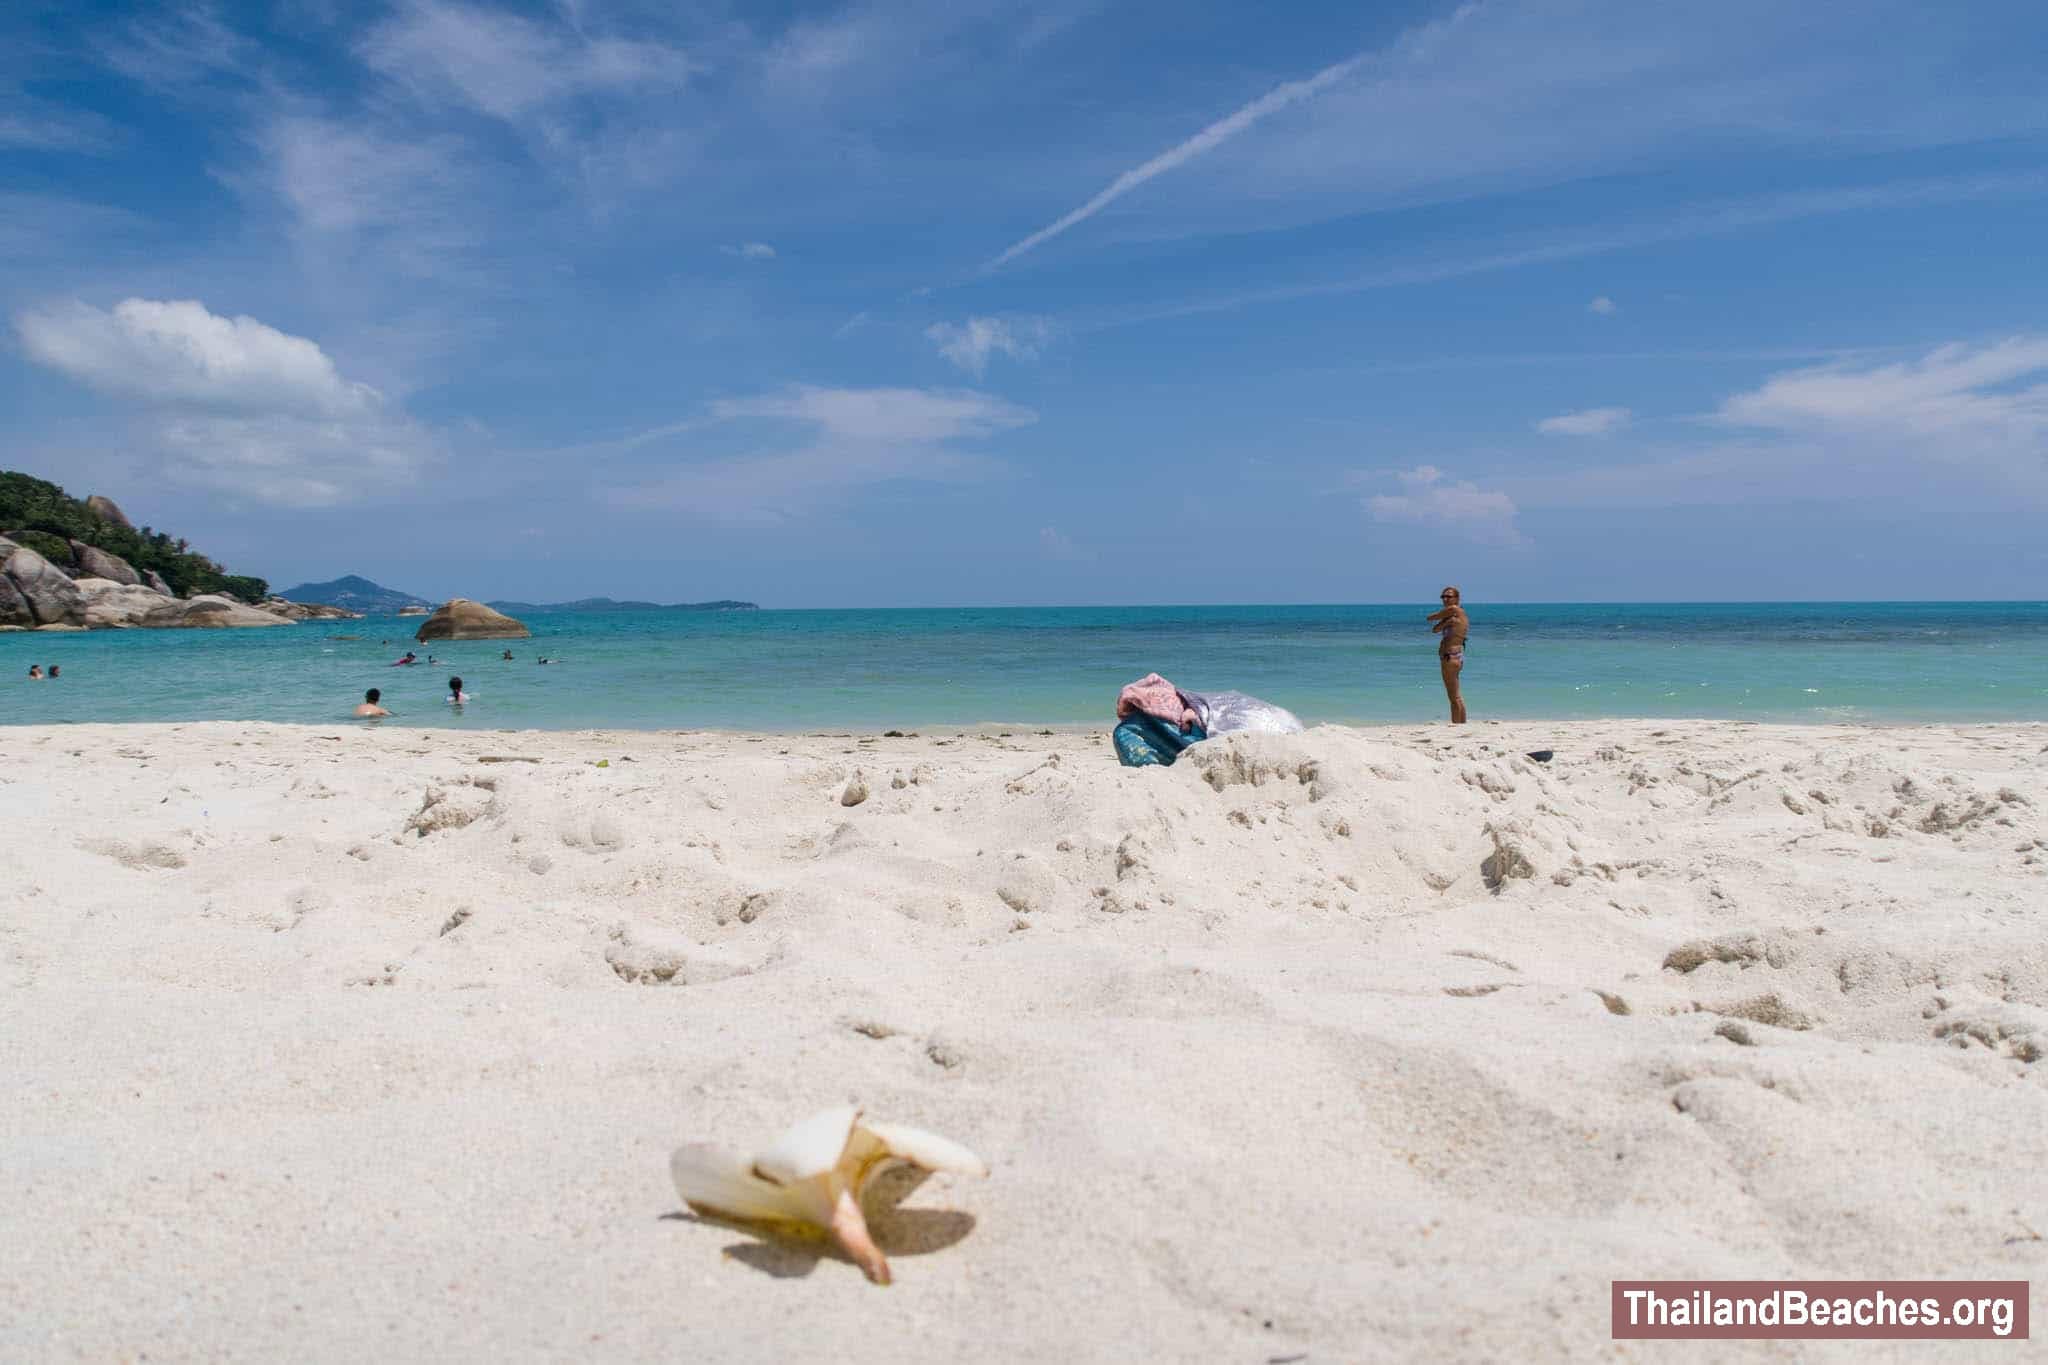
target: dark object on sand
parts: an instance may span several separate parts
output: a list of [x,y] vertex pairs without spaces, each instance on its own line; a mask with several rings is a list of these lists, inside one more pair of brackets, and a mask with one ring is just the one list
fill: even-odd
[[1554,755],[1554,751],[1549,749],[1527,752],[1526,757],[1538,763],[1549,763]]

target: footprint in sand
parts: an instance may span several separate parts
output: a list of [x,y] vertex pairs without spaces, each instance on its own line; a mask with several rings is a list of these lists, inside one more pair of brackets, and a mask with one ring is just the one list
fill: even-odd
[[693,943],[661,935],[658,931],[639,931],[621,925],[610,932],[610,942],[604,952],[604,960],[619,979],[630,984],[650,986],[680,985],[701,985],[751,973],[753,969]]
[[2031,1016],[2035,1011],[2024,1012],[2010,1007],[1991,1007],[1957,1014],[1937,1022],[1932,1036],[1960,1049],[1985,1048],[1998,1055],[2010,1057],[2030,1065],[2040,1060],[2048,1051],[2044,1044],[2048,1031]]
[[187,860],[180,852],[166,844],[143,841],[133,842],[115,839],[92,838],[79,841],[77,845],[81,850],[104,856],[131,870],[143,871],[180,869],[187,866]]
[[1751,933],[1720,936],[1712,939],[1691,940],[1671,950],[1662,961],[1663,968],[1686,975],[1709,963],[1732,964],[1745,969],[1761,963],[1773,968],[1783,968],[1794,958],[1791,945],[1765,939],[1763,935]]

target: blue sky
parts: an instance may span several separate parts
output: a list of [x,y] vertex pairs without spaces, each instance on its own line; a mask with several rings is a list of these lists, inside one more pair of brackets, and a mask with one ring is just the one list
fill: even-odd
[[510,6],[306,0],[150,7],[15,0],[0,17],[0,463],[96,492],[276,585],[355,572],[428,596],[747,598],[778,606],[1428,600],[1445,580],[1489,600],[2048,597],[2048,87],[2048,9],[2037,3],[1509,3],[1327,7],[1159,3],[746,5],[590,0]]

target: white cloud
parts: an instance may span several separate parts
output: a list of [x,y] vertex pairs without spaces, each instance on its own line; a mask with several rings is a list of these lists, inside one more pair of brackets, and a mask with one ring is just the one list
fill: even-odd
[[1017,4],[1004,0],[856,0],[846,5],[817,7],[827,12],[794,22],[757,55],[763,89],[780,105],[809,105],[850,96],[875,96],[900,110],[905,94],[906,58],[913,58],[920,92],[941,88],[962,74],[982,89],[991,88],[991,60],[1029,52],[1099,5],[1101,0],[1076,0],[1063,4]]
[[316,342],[279,331],[249,316],[221,317],[194,301],[163,301],[129,298],[107,312],[81,302],[22,314],[16,320],[18,334],[31,358],[102,391],[123,397],[321,416],[344,416],[374,409],[382,400],[374,388],[345,381]]
[[179,482],[211,488],[276,505],[304,507],[340,505],[370,499],[411,483],[425,464],[440,454],[439,440],[402,414],[379,411],[344,421],[280,413],[253,415],[174,413],[160,418],[153,431],[170,477]]
[[1891,181],[1844,188],[1734,198],[1687,205],[1668,218],[1597,227],[1581,234],[1518,242],[1508,240],[1464,256],[1429,258],[1331,277],[1150,306],[1104,316],[1089,325],[1094,328],[1139,324],[1324,296],[1432,284],[1473,275],[1514,270],[1821,216],[1914,206],[2008,198],[2032,199],[2048,188],[2048,174],[2031,170]]
[[1605,436],[1623,428],[1632,420],[1631,410],[1623,407],[1601,407],[1563,414],[1540,420],[1534,425],[1538,432],[1551,435],[1584,436]]
[[784,34],[764,58],[770,85],[789,90],[805,89],[863,60],[869,53],[886,44],[882,17],[876,13],[856,13],[824,21],[799,23]]
[[692,69],[682,50],[663,44],[588,37],[578,27],[544,24],[512,14],[435,0],[414,0],[373,32],[360,49],[365,62],[423,96],[464,104],[501,120],[514,121],[567,98],[591,93],[681,85]]
[[32,97],[18,90],[0,89],[0,149],[15,148],[55,152],[102,153],[111,149],[118,138],[114,124],[99,114]]
[[1053,324],[1044,317],[970,317],[963,324],[936,323],[927,328],[925,334],[937,347],[941,355],[957,367],[979,378],[985,373],[990,357],[999,353],[1020,361],[1034,359],[1054,334]]
[[1070,536],[1053,526],[1043,526],[1038,534],[1041,551],[1048,559],[1065,562],[1083,562],[1094,558],[1093,553],[1078,545]]
[[1594,508],[1766,504],[1794,499],[1836,502],[1849,498],[1906,500],[1995,489],[2000,507],[2048,505],[2048,337],[2022,336],[1987,345],[1948,344],[1914,360],[1876,363],[1864,358],[1784,371],[1720,403],[1711,423],[1731,430],[1726,439],[1657,451],[1654,459],[1515,477],[1503,481],[1521,506]]
[[1424,24],[1340,83],[1241,133],[1204,157],[1200,172],[1163,179],[1118,205],[1118,235],[1132,241],[1279,230],[1355,215],[1541,188],[1608,174],[1657,174],[1671,167],[1741,156],[1849,156],[2038,135],[2048,127],[2048,107],[2035,97],[2039,77],[2009,6],[1988,28],[1942,28],[1914,0],[1872,0],[1855,7],[1789,6],[1769,0],[1728,0],[1713,6],[1645,5],[1624,0],[1489,0],[1460,10],[1456,21]]
[[175,94],[187,94],[214,76],[236,73],[254,58],[255,47],[221,19],[211,4],[193,3],[157,11],[136,18],[101,42],[100,55],[109,67],[133,81]]
[[345,379],[319,345],[246,316],[222,317],[195,301],[161,301],[131,298],[106,311],[81,302],[20,314],[16,329],[28,357],[110,396],[139,402],[143,409],[142,431],[170,478],[291,506],[355,501],[409,480],[438,451],[438,440],[367,385]]
[[1619,310],[1612,297],[1601,295],[1594,298],[1586,305],[1587,311],[1599,315],[1611,315]]
[[1400,494],[1371,496],[1363,503],[1374,521],[1410,523],[1459,533],[1480,541],[1501,544],[1520,544],[1523,538],[1515,525],[1517,506],[1506,493],[1483,490],[1468,481],[1450,481],[1442,471],[1431,464],[1394,474],[1405,490]]
[[606,490],[604,496],[619,505],[663,507],[711,519],[766,522],[790,520],[854,489],[894,481],[951,482],[988,477],[1002,468],[996,459],[957,447],[1035,422],[1035,412],[972,390],[851,389],[802,386],[767,394],[710,403],[707,422],[672,423],[664,435],[703,437],[707,425],[762,422],[788,424],[797,430],[792,440],[763,440],[753,452],[684,461],[649,483]]
[[470,188],[469,159],[458,142],[446,136],[391,136],[354,122],[294,116],[276,120],[260,132],[259,143],[266,158],[270,184],[303,229],[328,238],[379,232],[390,233],[390,263],[428,269],[438,264],[439,256],[474,239],[461,220]]
[[738,244],[722,246],[720,250],[726,254],[738,257],[745,260],[759,261],[772,260],[778,256],[774,246],[764,242],[750,241]]
[[930,443],[987,436],[1036,421],[1036,413],[974,390],[853,389],[800,386],[772,394],[716,401],[711,406],[712,415],[720,419],[786,419],[812,425],[827,436],[856,441]]
[[[1123,238],[1141,241],[1274,230],[1503,190],[1515,192],[1617,171],[1650,171],[1733,145],[1780,151],[1788,147],[1890,149],[2037,134],[2048,126],[2029,67],[2011,56],[1988,62],[1981,46],[1930,33],[1928,43],[1900,43],[1897,34],[1922,18],[1908,0],[1885,0],[1816,21],[1810,11],[1761,0],[1734,0],[1693,13],[1607,0],[1560,6],[1540,0],[1486,0],[1410,29],[1385,47],[1352,56],[1264,95],[1109,182],[1098,194],[998,253],[983,269],[1002,266],[1117,204]],[[1166,176],[1201,158],[1201,172]]]
[[1959,343],[1940,347],[1919,360],[1858,369],[1847,365],[1810,367],[1773,376],[1757,389],[1727,398],[1716,414],[1723,423],[1803,434],[1832,433],[1890,438],[1942,438],[2035,442],[2048,435],[2048,337],[2021,336],[1974,348]]

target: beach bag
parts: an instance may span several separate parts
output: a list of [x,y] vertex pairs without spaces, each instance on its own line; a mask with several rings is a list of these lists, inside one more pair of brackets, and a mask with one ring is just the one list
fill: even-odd
[[1293,713],[1277,705],[1238,691],[1195,693],[1182,691],[1181,696],[1197,713],[1205,733],[1210,736],[1234,733],[1289,734],[1302,732],[1303,724]]
[[1171,766],[1188,746],[1206,739],[1207,734],[1199,724],[1184,733],[1168,722],[1141,712],[1133,715],[1115,726],[1112,737],[1121,765],[1129,767],[1158,765]]

